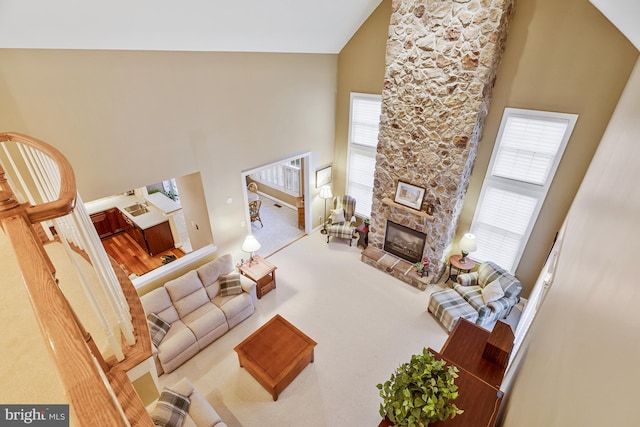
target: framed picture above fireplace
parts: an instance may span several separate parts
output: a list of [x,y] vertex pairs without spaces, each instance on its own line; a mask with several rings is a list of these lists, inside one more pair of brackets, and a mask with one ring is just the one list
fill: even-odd
[[413,209],[417,210],[421,210],[422,205],[425,195],[426,189],[422,187],[416,186],[403,181],[398,181],[394,202],[398,203]]

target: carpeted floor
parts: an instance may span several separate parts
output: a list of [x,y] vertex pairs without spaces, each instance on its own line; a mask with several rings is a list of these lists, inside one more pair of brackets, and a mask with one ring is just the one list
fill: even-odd
[[64,404],[69,403],[60,380],[55,365],[35,317],[23,279],[15,257],[13,248],[5,232],[0,232],[0,253],[5,254],[0,259],[0,271],[2,271],[2,298],[0,298],[0,324],[3,325],[0,335],[0,377],[4,386],[0,388],[0,403],[5,404]]
[[276,202],[261,194],[262,205],[260,211],[263,227],[258,221],[254,221],[251,225],[252,232],[261,245],[261,248],[255,253],[265,258],[304,235],[304,229],[299,229],[297,225],[298,224],[297,211],[280,203],[278,207]]
[[[423,292],[361,262],[359,249],[336,239],[327,244],[324,235],[314,232],[271,256],[268,260],[276,265],[277,288],[262,297],[254,314],[175,371],[160,377],[161,385],[170,385],[187,376],[213,405],[230,427],[306,426],[376,426],[379,422],[378,408],[380,401],[376,384],[386,381],[395,368],[425,347],[441,348],[448,335],[426,310],[429,294],[437,287],[433,285]],[[277,401],[244,369],[239,367],[237,355],[232,348],[276,314],[280,314],[316,341],[315,360],[280,395]]]

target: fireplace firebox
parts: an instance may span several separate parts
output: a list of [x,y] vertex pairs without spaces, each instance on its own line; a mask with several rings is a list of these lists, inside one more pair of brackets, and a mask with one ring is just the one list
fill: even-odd
[[422,259],[424,248],[426,241],[426,234],[387,220],[384,241],[383,250],[406,260],[412,263],[418,262]]

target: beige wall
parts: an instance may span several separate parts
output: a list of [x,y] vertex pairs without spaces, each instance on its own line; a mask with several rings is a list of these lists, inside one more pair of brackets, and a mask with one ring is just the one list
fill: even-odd
[[[0,129],[23,131],[52,143],[66,154],[74,166],[83,198],[89,200],[166,178],[201,171],[215,243],[223,250],[237,250],[245,233],[240,172],[306,150],[314,152],[312,170],[333,160],[333,194],[345,191],[346,154],[350,92],[381,93],[384,71],[384,54],[392,1],[384,0],[337,57],[330,55],[239,54],[227,53],[50,51],[0,50],[0,92],[8,102],[1,105]],[[503,110],[506,106],[576,113],[581,115],[516,274],[525,283],[525,296],[537,276],[554,235],[561,224],[599,140],[638,51],[586,0],[519,0],[484,133],[458,227],[458,236],[469,228]],[[311,218],[321,217],[323,205],[314,192]],[[227,206],[228,196],[235,201]]]
[[[526,296],[537,278],[552,241],[566,214],[638,54],[637,50],[586,0],[518,0],[506,48],[493,93],[491,106],[455,237],[452,251],[457,251],[457,243],[463,233],[469,230],[504,108],[510,107],[574,113],[580,116],[544,205],[516,273],[523,283]],[[346,165],[350,92],[381,93],[384,71],[384,53],[391,10],[391,1],[383,1],[376,10],[340,53],[338,63],[338,102],[336,110],[336,138],[334,168],[334,194],[339,193],[346,187]]]
[[606,426],[640,426],[640,413],[636,407],[640,371],[637,366],[640,355],[640,343],[637,338],[640,321],[640,295],[637,282],[627,267],[637,265],[637,255],[640,250],[638,215],[640,211],[640,194],[638,190],[640,149],[637,136],[640,131],[640,60],[630,79],[569,212],[554,282],[533,325],[530,345],[512,388],[506,394],[504,426],[524,427]]
[[598,144],[638,54],[637,50],[586,0],[520,0],[517,4],[502,63],[493,93],[491,105],[454,241],[456,245],[463,233],[469,230],[504,108],[509,107],[579,114],[579,118],[516,273],[525,286],[524,295],[528,294],[541,269],[555,234],[559,229]]
[[382,2],[343,48],[338,57],[338,71],[337,100],[335,124],[336,129],[335,138],[335,153],[332,171],[333,178],[332,187],[334,195],[344,194],[346,187],[347,155],[350,93],[355,92],[374,94],[381,94],[384,79],[386,43],[391,12],[391,0],[383,0]]
[[[337,55],[176,52],[35,50],[0,50],[0,91],[3,101],[0,129],[24,132],[51,143],[68,157],[76,173],[80,192],[84,200],[91,200],[166,179],[200,171],[215,243],[220,249],[241,257],[240,245],[246,233],[244,205],[242,201],[242,171],[305,151],[312,151],[314,164],[324,164],[332,161],[333,152]],[[312,203],[315,218],[322,214],[322,200]]]

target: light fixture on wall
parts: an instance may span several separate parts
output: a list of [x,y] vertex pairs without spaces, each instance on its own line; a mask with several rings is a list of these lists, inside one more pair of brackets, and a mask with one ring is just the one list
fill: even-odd
[[470,252],[477,250],[477,243],[475,235],[469,233],[465,233],[460,241],[459,246],[462,253],[462,256],[459,262],[464,264],[466,262],[466,258]]
[[260,249],[261,245],[253,235],[249,234],[245,239],[241,247],[242,251],[249,253],[250,255],[249,266],[254,260],[254,252]]
[[322,235],[327,233],[326,225],[327,221],[327,218],[326,211],[327,213],[326,204],[327,199],[331,199],[333,196],[332,191],[330,185],[326,185],[322,187],[321,186],[319,197],[325,200],[324,214],[324,218],[323,227],[321,231]]

